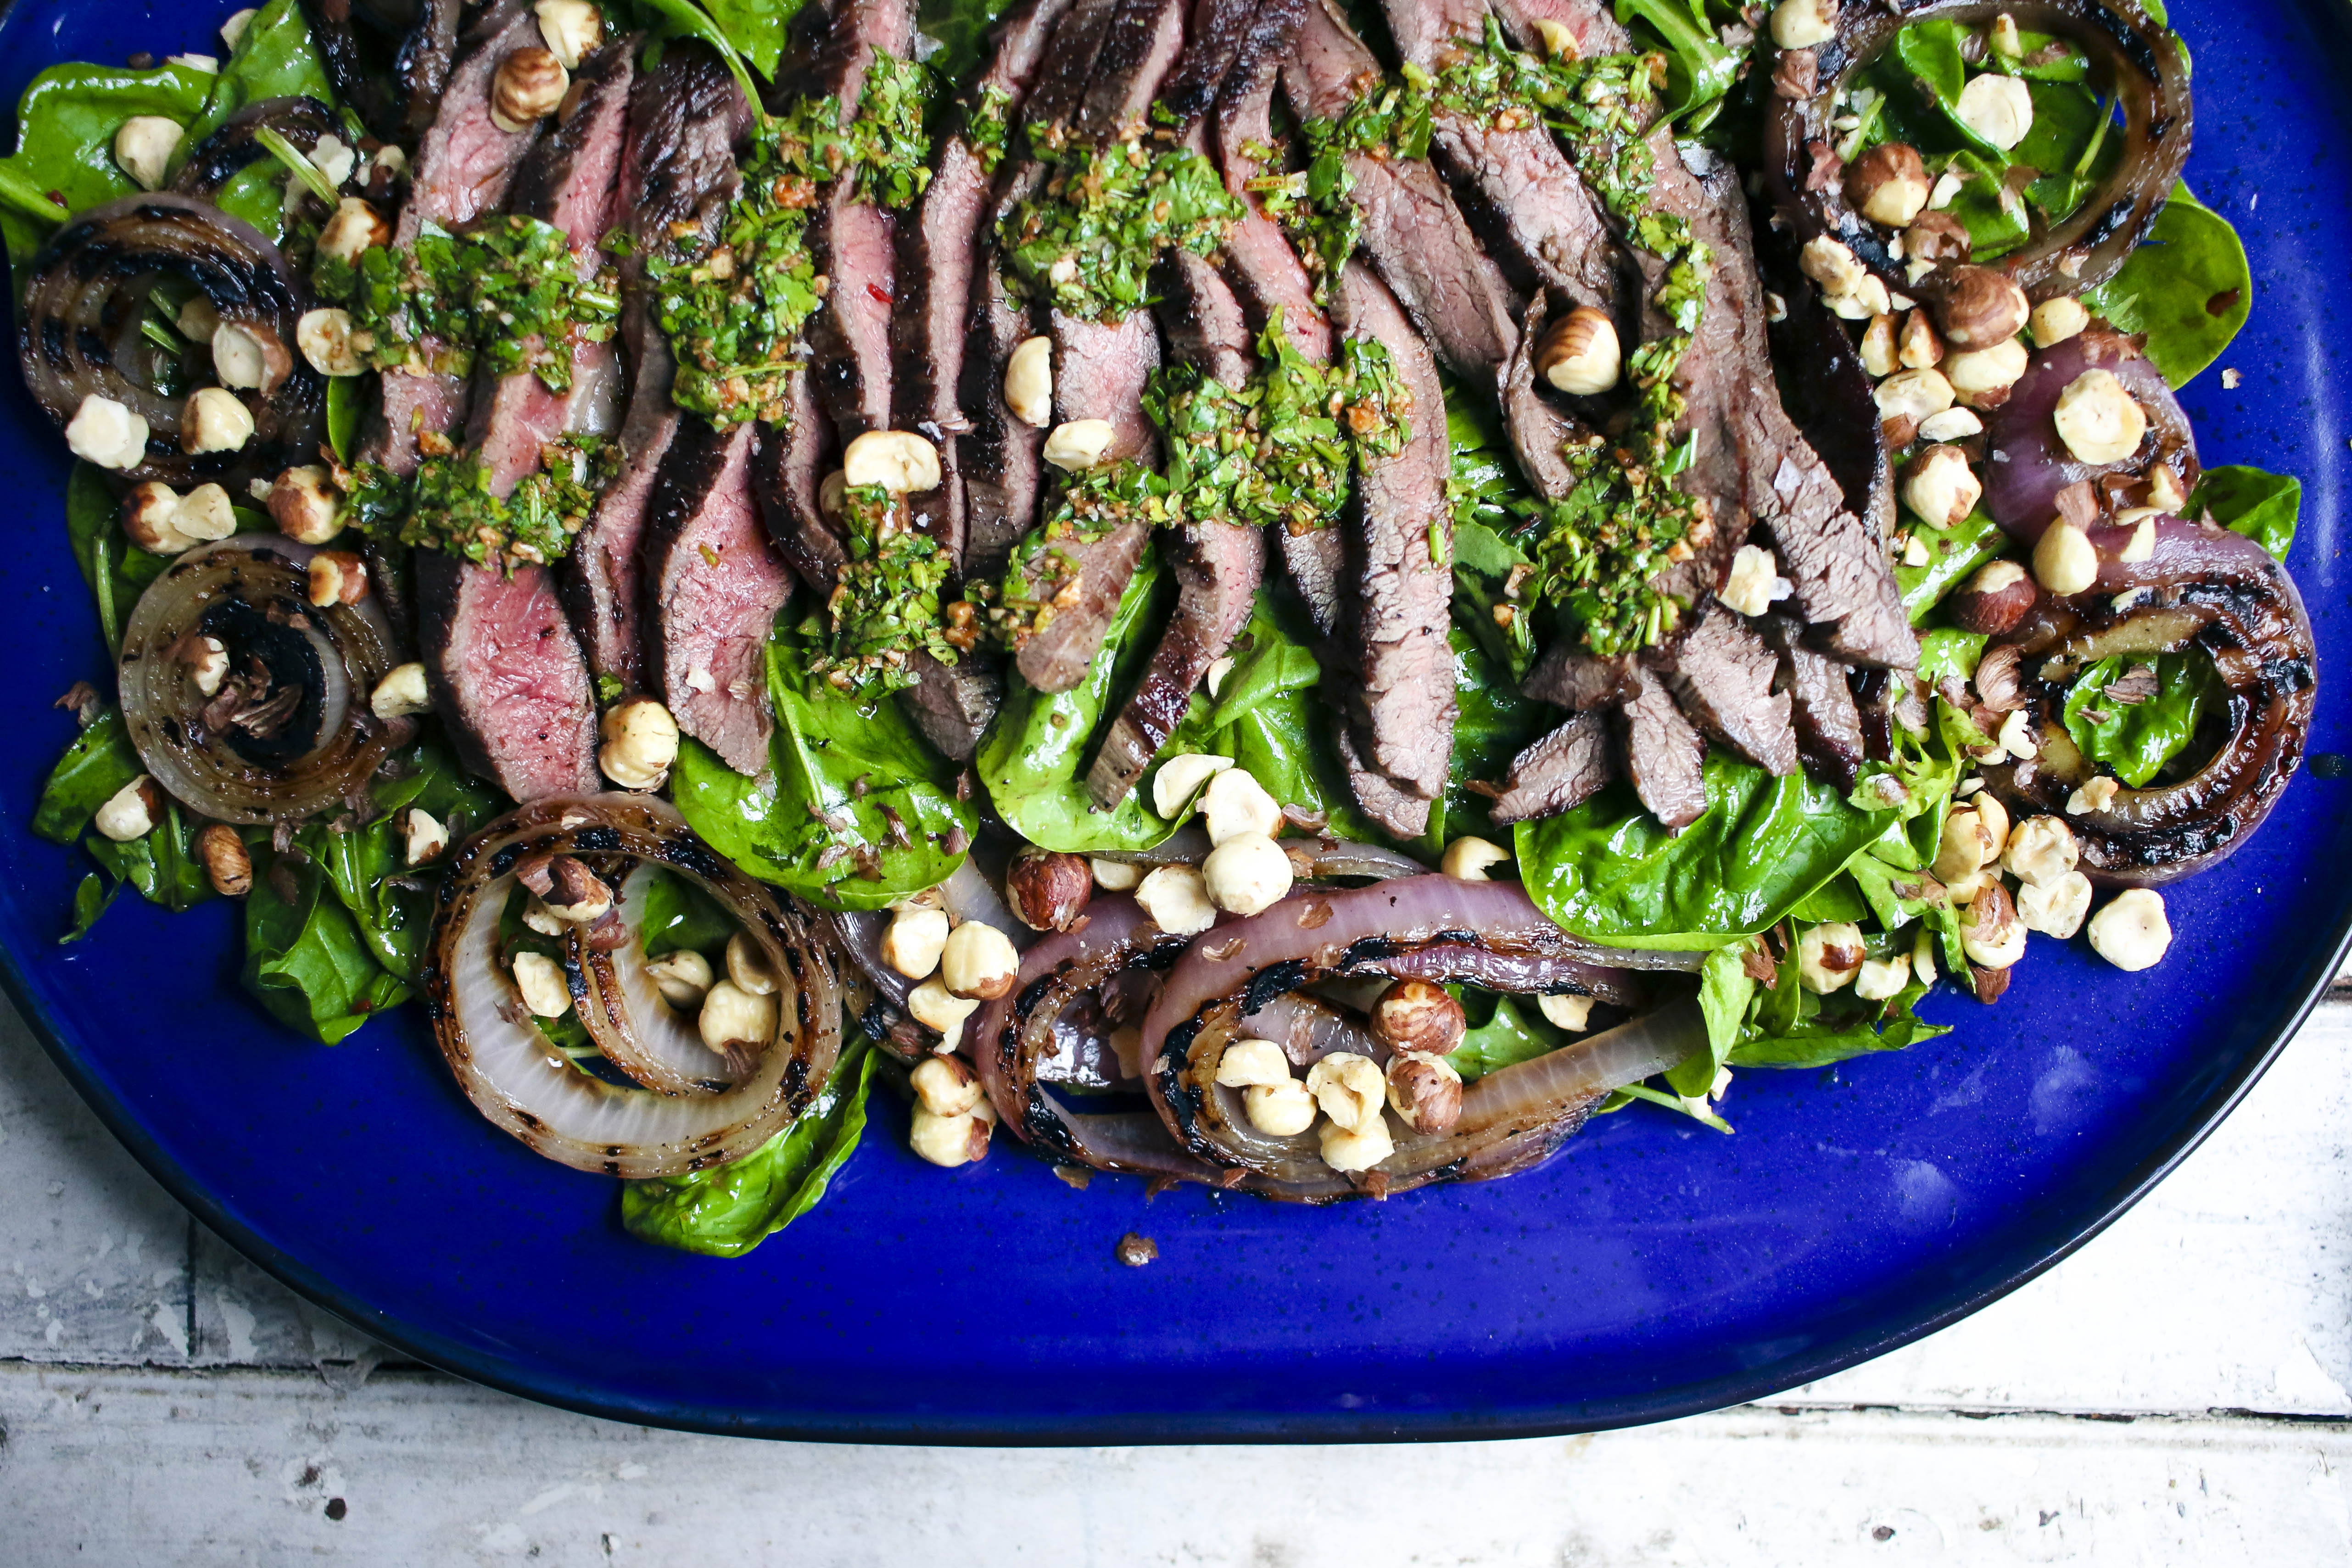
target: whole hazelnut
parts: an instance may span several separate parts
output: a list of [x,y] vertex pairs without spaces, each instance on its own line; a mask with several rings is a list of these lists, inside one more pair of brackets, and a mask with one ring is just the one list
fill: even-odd
[[250,855],[236,831],[224,823],[211,823],[197,836],[196,848],[211,885],[222,897],[241,898],[251,891],[253,873]]
[[1924,162],[1916,149],[1903,142],[1884,142],[1868,150],[1847,167],[1844,188],[1848,201],[1870,221],[1894,229],[1906,226],[1925,207],[1932,187]]
[[1449,1132],[1460,1119],[1464,1083],[1454,1069],[1441,1059],[1417,1055],[1400,1055],[1392,1059],[1386,1074],[1390,1106],[1416,1132],[1432,1134]]
[[1084,856],[1033,848],[1023,851],[1012,862],[1006,875],[1005,894],[1013,914],[1033,930],[1062,932],[1071,929],[1084,913],[1091,895],[1094,877]]
[[519,133],[536,121],[556,111],[570,89],[570,75],[557,57],[546,48],[525,47],[513,50],[498,67],[493,86],[491,119],[498,129],[509,134]]
[[1614,325],[1605,313],[1587,306],[1572,309],[1548,330],[1536,351],[1536,368],[1554,388],[1571,395],[1594,395],[1609,391],[1618,384],[1622,371],[1622,346]]
[[2032,610],[2037,596],[2036,584],[2024,568],[2014,560],[2001,559],[1988,563],[1960,585],[1945,601],[1945,608],[1956,625],[1966,632],[2000,636],[2017,626]]
[[1964,267],[1957,270],[1940,308],[1945,340],[1954,349],[1981,349],[2013,339],[2027,324],[2032,309],[2023,290],[2005,274],[1986,267]]
[[1395,981],[1384,990],[1372,1009],[1370,1024],[1375,1034],[1397,1051],[1441,1057],[1458,1048],[1466,1031],[1466,1021],[1461,1004],[1442,987],[1419,978]]

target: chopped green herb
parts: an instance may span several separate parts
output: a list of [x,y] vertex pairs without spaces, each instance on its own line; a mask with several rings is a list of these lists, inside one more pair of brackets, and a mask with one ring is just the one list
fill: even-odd
[[489,468],[467,454],[426,458],[413,477],[404,479],[376,464],[359,465],[350,494],[353,516],[371,536],[386,542],[438,549],[473,562],[510,571],[520,563],[548,564],[567,555],[577,534],[590,518],[599,497],[617,475],[623,455],[617,443],[607,437],[567,434],[541,447],[541,469],[527,475],[503,500],[492,492]]
[[1208,159],[1197,152],[1156,146],[1142,133],[1117,142],[1050,144],[1047,130],[1032,130],[1036,154],[1052,167],[1042,191],[1018,204],[1001,222],[997,235],[1015,287],[1041,294],[1058,308],[1091,319],[1115,321],[1151,303],[1148,276],[1160,254],[1174,246],[1205,256],[1218,248],[1244,211]]
[[809,673],[840,694],[898,690],[915,681],[908,656],[919,650],[950,664],[979,640],[975,607],[962,601],[948,606],[949,621],[942,622],[940,599],[951,565],[935,539],[915,528],[905,500],[877,485],[851,488],[845,493],[841,515],[849,555],[823,612],[803,630],[817,652],[807,661]]

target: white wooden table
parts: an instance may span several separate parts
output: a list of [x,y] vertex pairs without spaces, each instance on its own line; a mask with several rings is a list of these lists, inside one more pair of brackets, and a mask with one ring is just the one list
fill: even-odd
[[956,1450],[778,1445],[646,1431],[549,1410],[388,1359],[369,1341],[290,1296],[199,1227],[114,1144],[0,1002],[0,1565],[287,1563],[298,1558],[416,1565],[533,1560],[545,1564],[664,1563],[1184,1565],[1805,1564],[2040,1562],[2308,1564],[2352,1562],[2352,992],[2320,1011],[2235,1116],[2154,1196],[2065,1265],[1979,1315],[1903,1352],[1771,1401],[1649,1429],[1575,1438],[1404,1448]]

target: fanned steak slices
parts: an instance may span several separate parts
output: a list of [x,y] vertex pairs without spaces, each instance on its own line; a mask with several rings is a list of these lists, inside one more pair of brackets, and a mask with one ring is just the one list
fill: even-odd
[[[896,235],[892,214],[857,193],[854,182],[843,178],[828,187],[808,231],[815,270],[829,281],[824,301],[807,324],[807,338],[814,354],[816,393],[844,445],[866,432],[890,428],[892,411],[890,340],[896,270]],[[869,69],[877,51],[904,58],[910,51],[912,17],[905,0],[840,0],[809,73],[812,95],[835,98],[845,126],[856,110]]]
[[1362,263],[1349,263],[1336,290],[1335,321],[1345,334],[1387,344],[1399,385],[1410,397],[1411,438],[1390,456],[1362,455],[1348,535],[1349,561],[1358,580],[1357,597],[1346,614],[1346,642],[1360,684],[1347,695],[1361,758],[1412,797],[1433,800],[1445,783],[1456,713],[1453,653],[1449,645],[1452,517],[1446,488],[1449,466],[1442,387],[1429,349],[1411,329],[1394,296]]
[[772,722],[766,697],[764,653],[775,619],[792,592],[793,576],[772,551],[757,516],[751,490],[751,459],[757,427],[746,422],[718,432],[698,419],[682,428],[661,468],[646,528],[643,583],[648,681],[676,717],[681,732],[703,742],[737,771],[753,776],[766,768]]
[[1536,290],[1523,320],[1519,339],[1498,380],[1499,402],[1505,428],[1522,472],[1539,496],[1551,499],[1565,499],[1576,482],[1563,454],[1567,444],[1587,434],[1580,422],[1545,397],[1538,386],[1533,360],[1547,322],[1550,303],[1547,290]]
[[1038,332],[1034,320],[1004,287],[998,254],[992,246],[983,252],[974,277],[970,352],[963,361],[960,402],[972,427],[956,442],[964,498],[963,575],[967,580],[993,581],[1002,576],[1017,544],[1034,524],[1045,478],[1042,451],[1045,432],[1017,418],[1003,401],[1005,364],[1017,344]]
[[[616,202],[636,40],[625,37],[584,58],[573,79],[572,115],[526,153],[510,187],[506,212],[548,223],[563,231],[582,275],[592,277],[600,265],[599,241],[619,219]],[[624,390],[616,348],[610,340],[573,346],[571,386],[562,392],[550,389],[530,370],[485,380],[474,401],[468,442],[490,474],[490,490],[503,499],[525,476],[541,468],[542,446],[568,432],[611,435],[618,427]]]
[[1642,803],[1668,828],[1679,831],[1696,820],[1706,809],[1704,771],[1705,740],[1675,705],[1665,685],[1654,672],[1635,663],[1629,671],[1630,694],[1621,706],[1625,767]]
[[1118,0],[1103,35],[1102,46],[1075,122],[1080,134],[1105,141],[1139,128],[1162,83],[1168,80],[1186,43],[1185,20],[1186,0]]
[[629,92],[628,134],[622,158],[615,219],[639,242],[621,258],[624,304],[622,337],[635,371],[621,434],[624,466],[577,538],[559,573],[564,601],[593,671],[638,691],[644,680],[639,620],[639,546],[656,476],[682,418],[670,396],[676,367],[666,335],[648,327],[650,307],[642,276],[645,253],[674,240],[676,225],[712,236],[741,187],[732,145],[752,123],[750,103],[717,54],[696,40],[673,40],[655,71],[637,78]]
[[1797,738],[1791,725],[1790,695],[1775,688],[1780,660],[1737,613],[1718,604],[1709,607],[1687,633],[1657,658],[1658,666],[1686,716],[1701,728],[1776,777],[1793,774],[1799,766]]
[[1824,772],[1843,789],[1852,789],[1866,755],[1862,718],[1843,665],[1803,644],[1802,628],[1788,617],[1771,616],[1762,622],[1764,636],[1780,655],[1779,686],[1790,696],[1800,755]]
[[1142,398],[1149,378],[1160,365],[1160,342],[1149,311],[1139,310],[1115,323],[1096,322],[1055,308],[1050,315],[1054,350],[1054,399],[1057,422],[1093,419],[1108,420],[1113,429],[1113,442],[1106,461],[1133,459],[1152,465],[1158,449],[1157,431],[1143,408]]
[[1108,810],[1127,797],[1185,715],[1212,664],[1225,654],[1249,619],[1265,565],[1265,538],[1255,528],[1220,521],[1186,523],[1171,536],[1164,549],[1180,587],[1177,606],[1136,690],[1107,732],[1088,771],[1087,785],[1094,802]]
[[[1053,31],[1042,70],[1021,118],[1026,125],[1043,128],[1066,125],[1077,113],[1095,78],[1103,46],[1120,0],[1076,0]],[[1013,141],[1026,149],[1020,137]]]
[[1149,538],[1148,524],[1129,520],[1092,541],[1071,540],[1042,548],[1059,553],[1066,569],[1076,574],[1076,591],[1068,605],[1058,607],[1053,618],[1021,643],[1015,655],[1016,669],[1034,690],[1050,693],[1070,690],[1083,680],[1093,659],[1101,647],[1120,599],[1138,565]]
[[418,550],[415,555],[422,652],[436,707],[466,767],[523,803],[551,795],[597,790],[595,702],[589,673],[559,604],[551,575],[544,567],[520,565],[510,577],[435,550]]
[[1633,693],[1627,658],[1596,656],[1563,642],[1548,648],[1538,658],[1521,685],[1524,695],[1580,713],[1618,703]]
[[1616,749],[1606,714],[1596,711],[1580,714],[1523,750],[1513,759],[1502,793],[1490,801],[1489,815],[1501,826],[1555,815],[1579,806],[1619,775]]
[[752,487],[770,541],[795,573],[820,595],[830,595],[846,557],[846,547],[822,507],[820,488],[835,455],[831,428],[818,411],[808,371],[802,368],[788,378],[786,391],[787,420],[758,445],[752,459]]
[[1259,7],[1259,0],[1193,0],[1183,49],[1174,69],[1160,91],[1159,111],[1180,131],[1188,131],[1209,111],[1243,52]]
[[1002,667],[969,652],[950,666],[925,652],[916,652],[909,662],[916,681],[899,693],[899,706],[924,737],[951,761],[971,762],[1003,700],[1004,682]]
[[[1362,218],[1362,246],[1398,298],[1425,331],[1442,361],[1456,375],[1484,382],[1504,363],[1517,340],[1509,289],[1497,267],[1479,246],[1435,170],[1426,162],[1352,153],[1345,161],[1355,183],[1351,194]],[[1286,91],[1294,112],[1301,118],[1337,118],[1380,80],[1380,64],[1335,9],[1334,0],[1307,0],[1295,51],[1282,67]]]
[[[1437,108],[1433,116],[1432,152],[1515,287],[1524,293],[1541,286],[1613,313],[1619,291],[1619,252],[1604,214],[1546,126],[1496,130],[1474,116]],[[1383,0],[1392,36],[1404,60],[1435,74],[1463,52],[1479,49],[1487,12],[1486,0]]]
[[1632,51],[1632,36],[1616,18],[1609,0],[1489,0],[1490,6],[1513,45],[1526,52],[1539,54],[1549,52],[1536,26],[1539,21],[1556,22],[1567,27],[1577,47],[1574,57],[1586,59]]
[[[515,134],[499,131],[490,119],[490,101],[496,69],[513,49],[542,44],[536,16],[518,9],[509,21],[478,44],[453,68],[434,124],[422,140],[413,168],[411,193],[396,222],[394,245],[410,248],[428,221],[453,229],[500,206],[519,164],[538,136],[537,124]],[[394,371],[382,376],[379,408],[370,422],[358,455],[404,476],[415,473],[421,460],[415,438],[423,432],[453,433],[463,423],[468,403],[467,388],[461,377]]]
[[1272,530],[1286,577],[1318,636],[1328,640],[1340,629],[1345,595],[1346,562],[1346,534],[1337,525],[1295,531],[1286,525],[1277,525]]
[[1433,800],[1407,790],[1366,761],[1350,729],[1343,725],[1333,733],[1334,747],[1359,808],[1375,825],[1398,839],[1417,839],[1427,831]]
[[1157,285],[1161,297],[1157,312],[1171,361],[1192,364],[1226,388],[1239,392],[1246,383],[1255,367],[1249,328],[1239,302],[1217,268],[1207,260],[1180,247],[1165,253],[1157,267]]
[[1282,60],[1295,47],[1307,0],[1262,0],[1217,99],[1211,141],[1228,190],[1246,209],[1225,239],[1225,272],[1255,324],[1262,329],[1278,309],[1286,338],[1301,355],[1318,365],[1330,361],[1333,340],[1328,319],[1314,298],[1312,281],[1286,235],[1264,212],[1262,196],[1249,185],[1263,172],[1255,150],[1279,146],[1269,111]]

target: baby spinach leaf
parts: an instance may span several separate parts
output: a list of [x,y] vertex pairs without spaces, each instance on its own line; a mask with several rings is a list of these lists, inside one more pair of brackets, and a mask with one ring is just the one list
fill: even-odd
[[1923,633],[1919,639],[1921,652],[1916,674],[1932,687],[1939,684],[1943,677],[1948,674],[1964,682],[1972,678],[1989,638],[1986,634],[1969,632],[1954,628],[1940,628]]
[[970,78],[984,57],[988,32],[1001,15],[1010,7],[1010,0],[919,0],[918,30],[940,42],[941,48],[926,62],[948,83],[960,86]]
[[[119,643],[121,625],[147,587],[171,565],[169,559],[143,551],[131,545],[120,528],[120,505],[100,469],[79,460],[70,472],[67,487],[66,518],[70,548],[87,584],[91,587],[110,650]],[[101,558],[107,567],[102,584],[97,568]]]
[[718,954],[740,927],[738,920],[709,894],[679,876],[656,870],[646,885],[639,924],[645,952],[651,957],[687,948],[709,956]]
[[2184,509],[2189,516],[2210,516],[2212,520],[2254,539],[2275,559],[2284,562],[2295,537],[2303,489],[2298,479],[2249,466],[2232,465],[2205,470],[2198,488]]
[[[211,88],[200,112],[189,126],[172,165],[174,171],[196,147],[233,114],[253,102],[274,98],[308,97],[332,107],[336,101],[323,62],[313,46],[307,22],[296,0],[270,0],[251,16],[218,75],[208,78]],[[282,190],[283,171],[271,183]],[[265,232],[277,232],[273,225],[263,225]]]
[[1734,87],[1747,63],[1742,56],[1724,45],[1708,24],[1705,0],[1617,0],[1614,12],[1620,21],[1640,20],[1648,24],[1664,42],[1668,53],[1667,106],[1670,114],[1695,129]]
[[19,274],[59,220],[41,208],[42,199],[55,199],[69,214],[131,193],[139,188],[114,161],[112,142],[117,131],[132,116],[158,116],[187,126],[199,117],[215,83],[211,74],[173,64],[149,70],[69,62],[37,75],[17,105],[18,149],[0,163],[0,194],[10,198],[0,217],[9,260]]
[[339,462],[347,465],[351,462],[355,438],[365,410],[363,378],[359,376],[340,376],[328,379],[326,403],[326,421],[329,443]]
[[2142,788],[2190,744],[2202,719],[2226,699],[2210,657],[2193,646],[2179,653],[2160,654],[2155,662],[2156,693],[2136,701],[2118,700],[2109,689],[2141,661],[2115,657],[2099,660],[2083,671],[2068,692],[2063,711],[2064,724],[2079,750],[2133,788]]
[[772,79],[785,40],[787,26],[800,7],[801,0],[702,0],[703,5],[730,41],[764,76]]
[[1745,958],[1753,943],[1732,943],[1709,954],[1701,969],[1698,1002],[1708,1030],[1709,1051],[1695,1055],[1667,1072],[1666,1077],[1678,1094],[1695,1096],[1707,1093],[1739,1038],[1758,988],[1758,981],[1747,972]]
[[123,884],[92,873],[85,875],[78,886],[74,901],[72,921],[67,932],[59,940],[60,945],[68,945],[83,938],[113,903]]
[[1512,758],[1545,732],[1559,716],[1551,708],[1522,696],[1494,658],[1457,623],[1448,631],[1454,663],[1457,716],[1445,789],[1432,806],[1427,831],[1412,847],[1434,856],[1449,840],[1467,834],[1501,836],[1488,813],[1488,799],[1472,788],[1473,783],[1498,781],[1507,774]]
[[1799,1001],[1799,1018],[1784,1029],[1769,1031],[1752,1022],[1727,1061],[1733,1067],[1815,1068],[1871,1053],[1903,1050],[1915,1043],[1950,1032],[1949,1027],[1930,1024],[1919,1019],[1912,1009],[1928,988],[1915,981],[1888,1002],[1864,1002],[1844,991],[1826,999],[1801,989],[1789,967],[1783,969],[1777,984]]
[[2184,386],[2219,357],[2244,325],[2250,312],[2253,282],[2243,246],[2227,220],[2195,201],[2185,184],[2178,184],[2149,235],[2114,277],[2081,297],[2085,307],[2124,332],[2147,334],[2146,354],[2174,388]]
[[1569,1043],[1570,1036],[1543,1018],[1532,1002],[1508,995],[1497,995],[1490,1021],[1465,1031],[1462,1043],[1444,1059],[1466,1083],[1507,1066],[1545,1055]]
[[756,780],[736,773],[713,753],[690,738],[682,744],[674,777],[674,801],[698,833],[748,873],[832,908],[876,908],[944,880],[961,862],[978,822],[972,810],[955,797],[954,769],[919,737],[890,695],[844,696],[809,677],[802,633],[780,623],[768,646],[768,680],[776,719],[769,770]]
[[109,706],[75,739],[50,775],[37,807],[32,825],[36,833],[55,842],[71,845],[89,828],[97,810],[145,770],[131,742],[120,710]]
[[1967,69],[1961,47],[1968,32],[1952,21],[1927,21],[1902,28],[1895,37],[1894,56],[1933,97],[1939,105],[1948,110],[1956,105],[1966,84]]
[[[694,0],[629,0],[652,36],[652,46],[646,56],[648,68],[658,63],[661,46],[670,38],[693,37],[707,43],[717,51],[755,108],[762,99],[743,52],[727,26]],[[781,51],[782,37],[777,37],[776,47]]]
[[793,1124],[742,1159],[681,1176],[625,1182],[621,1192],[623,1227],[639,1239],[714,1257],[739,1258],[814,1207],[861,1140],[866,1121],[866,1101],[879,1054],[863,1036],[853,1036],[817,1100]]
[[1213,703],[1196,697],[1193,709],[1161,754],[1174,756],[1179,746],[1230,757],[1284,805],[1323,815],[1331,832],[1360,840],[1374,835],[1355,810],[1329,737],[1332,716],[1318,693],[1324,673],[1296,626],[1286,625],[1286,607],[1261,592],[1249,622],[1231,650],[1236,663],[1223,679]]
[[1916,568],[1898,563],[1895,570],[1901,599],[1912,625],[1919,625],[1937,603],[1982,565],[1998,556],[2007,545],[2006,537],[1989,515],[1979,509],[1949,529],[1940,529],[1912,518],[1913,537],[1923,543],[1930,556],[1929,563]]
[[[409,994],[406,987],[378,963],[349,911],[331,892],[328,879],[316,863],[289,855],[276,858],[286,873],[282,878],[269,873],[270,856],[266,840],[255,849],[257,874],[245,907],[246,954],[241,983],[275,1018],[323,1043],[335,1044],[379,1013],[400,1005]],[[280,894],[279,881],[288,881],[293,894],[290,902]]]
[[410,808],[425,810],[446,829],[453,844],[502,810],[502,797],[459,768],[453,755],[438,744],[420,742],[400,755],[392,770],[373,781],[373,815],[363,823],[344,818],[308,823],[296,833],[296,842],[321,871],[376,963],[403,982],[413,978],[433,916],[434,890],[443,872],[442,861],[411,868],[406,862],[406,816]]
[[178,914],[214,895],[208,877],[194,855],[193,843],[194,830],[175,803],[168,805],[163,817],[142,838],[121,842],[93,833],[85,839],[85,847],[100,866],[116,878],[136,888],[149,902]]

